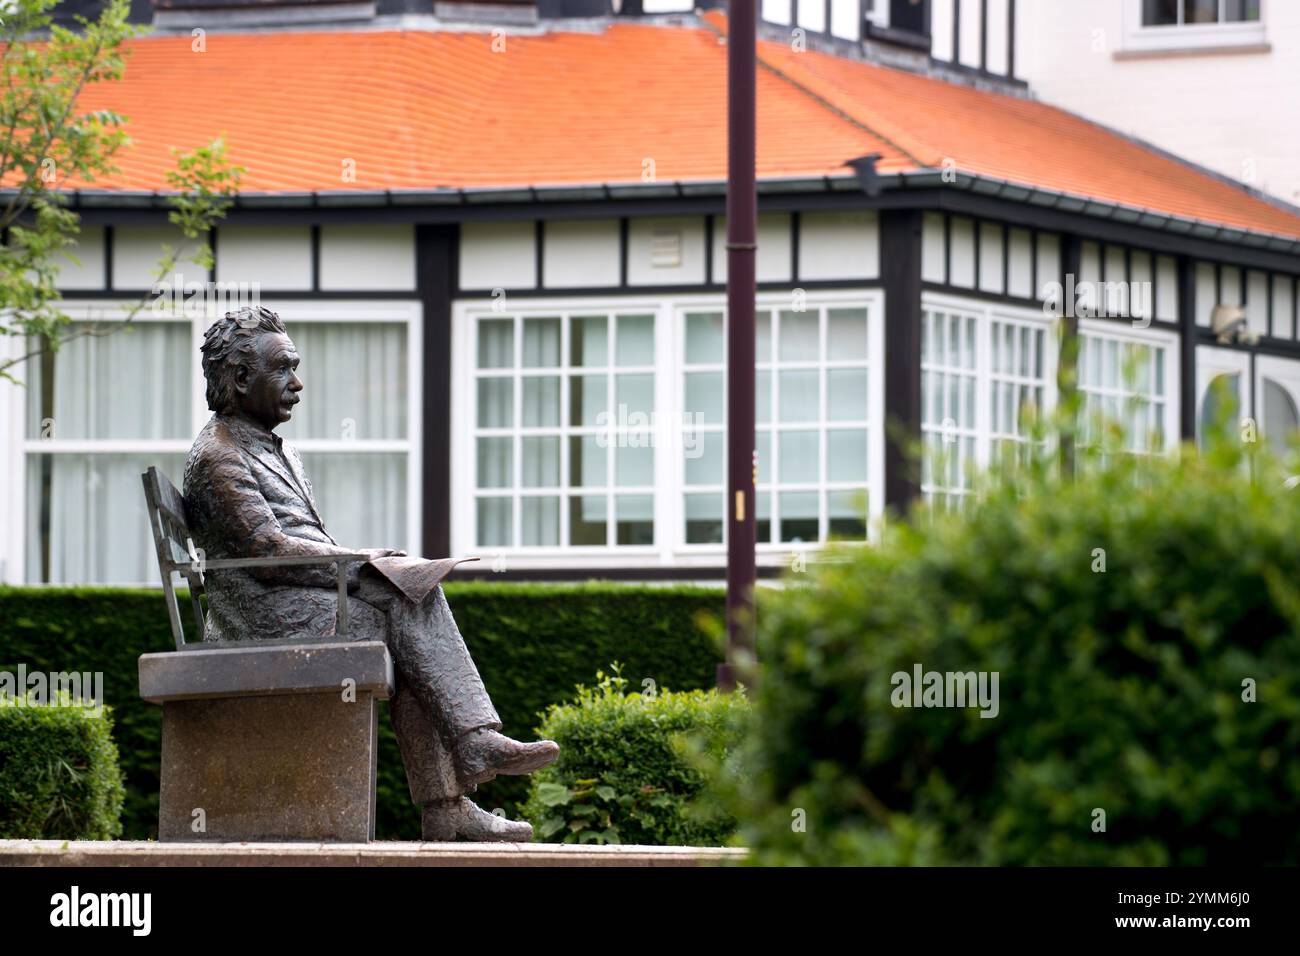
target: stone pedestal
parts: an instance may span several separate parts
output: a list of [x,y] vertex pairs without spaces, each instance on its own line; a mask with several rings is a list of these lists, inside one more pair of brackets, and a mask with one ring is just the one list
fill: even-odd
[[159,840],[167,842],[366,842],[374,838],[378,700],[388,698],[393,691],[393,666],[383,642],[294,643],[249,642],[142,655],[139,664],[141,698],[163,706]]

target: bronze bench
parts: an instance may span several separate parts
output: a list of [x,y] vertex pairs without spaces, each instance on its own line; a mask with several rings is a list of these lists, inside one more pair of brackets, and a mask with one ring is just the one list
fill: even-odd
[[[379,641],[349,642],[346,585],[347,566],[367,560],[364,554],[312,557],[207,559],[194,548],[182,493],[153,466],[141,476],[176,650],[139,657],[140,697],[163,707],[159,833],[160,841],[258,842],[262,841],[363,842],[374,839],[378,701],[392,695],[394,670],[387,647]],[[237,641],[204,641],[202,597],[206,569],[333,563],[338,575],[337,640],[307,643],[279,640],[268,634]],[[187,582],[198,641],[186,643],[174,574]]]

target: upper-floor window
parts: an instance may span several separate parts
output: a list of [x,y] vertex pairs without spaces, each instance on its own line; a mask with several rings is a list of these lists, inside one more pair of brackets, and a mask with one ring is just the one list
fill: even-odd
[[1143,0],[1142,15],[1142,25],[1146,27],[1225,23],[1256,22],[1260,20],[1261,0]]
[[1267,50],[1262,0],[1129,0],[1126,31],[1120,56],[1167,52],[1206,51]]

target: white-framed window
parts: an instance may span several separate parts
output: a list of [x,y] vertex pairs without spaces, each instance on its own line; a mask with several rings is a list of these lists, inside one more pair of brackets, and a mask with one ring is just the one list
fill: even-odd
[[1263,46],[1266,42],[1264,0],[1128,0],[1124,52],[1148,52],[1206,50]]
[[[507,558],[511,567],[717,565],[725,558],[726,453],[725,296],[705,295],[510,299],[503,308],[483,299],[455,305],[453,394],[465,397],[465,411],[453,413],[453,489],[453,552]],[[756,316],[756,420],[758,552],[761,560],[779,564],[790,551],[817,547],[833,536],[867,539],[871,516],[880,514],[883,483],[882,293],[866,289],[809,293],[796,303],[789,294],[759,295]]]
[[1029,409],[1045,410],[1055,405],[1058,344],[1052,320],[1040,310],[998,305],[928,292],[922,299],[922,494],[940,507],[959,507],[972,490],[971,477],[1029,439]]
[[1286,456],[1300,434],[1300,362],[1285,359],[1276,356],[1256,355],[1255,360],[1256,390],[1256,415],[1259,427],[1259,439],[1268,443],[1275,453]]
[[[948,295],[925,293],[922,314],[922,494],[940,508],[960,508],[972,491],[972,477],[1031,440],[1030,415],[1045,416],[1056,407],[1059,336],[1054,319],[1038,310],[994,304]],[[1127,423],[1130,449],[1145,450],[1156,435],[1162,448],[1173,448],[1178,437],[1176,335],[1157,329],[1138,329],[1120,322],[1080,319],[1078,377],[1085,420],[1084,442],[1091,440],[1086,426],[1095,412]]]
[[1097,320],[1079,320],[1078,385],[1082,398],[1082,442],[1087,443],[1094,439],[1091,430],[1099,419],[1123,423],[1127,450],[1135,452],[1172,449],[1179,440],[1177,335],[1153,329],[1135,329],[1122,323]]
[[[158,571],[144,508],[140,473],[156,464],[179,489],[191,441],[211,415],[206,406],[199,348],[210,316],[159,316],[146,308],[127,329],[105,336],[70,339],[52,358],[29,361],[20,370],[26,386],[16,390],[9,427],[19,452],[4,472],[5,496],[24,520],[6,528],[7,580],[29,583],[159,585]],[[418,549],[420,521],[420,393],[421,315],[419,302],[307,300],[263,297],[260,303],[280,314],[302,358],[303,401],[277,433],[299,449],[329,533],[344,546]],[[109,322],[122,314],[120,302],[78,299],[63,304],[74,323]]]
[[1256,355],[1240,350],[1207,346],[1197,346],[1197,382],[1198,400],[1197,437],[1203,447],[1211,428],[1222,428],[1230,441],[1242,441],[1252,434],[1255,440],[1265,442],[1276,454],[1285,455],[1300,434],[1300,362],[1275,356]]
[[479,316],[472,322],[475,353],[472,388],[474,545],[487,549],[645,548],[654,546],[654,445],[650,425],[655,405],[656,314],[643,308],[610,311],[561,309]]

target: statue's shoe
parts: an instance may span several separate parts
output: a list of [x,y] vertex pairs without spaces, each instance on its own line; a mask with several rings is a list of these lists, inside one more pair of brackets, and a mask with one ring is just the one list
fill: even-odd
[[463,795],[456,801],[445,805],[431,804],[424,807],[422,817],[422,839],[427,842],[452,842],[459,841],[482,842],[530,842],[533,835],[533,828],[526,822],[512,821],[483,810]]
[[522,743],[492,730],[480,729],[470,734],[458,748],[460,778],[467,788],[487,781],[498,775],[520,775],[530,773],[553,762],[559,754],[559,747],[554,741],[544,740],[528,743]]

